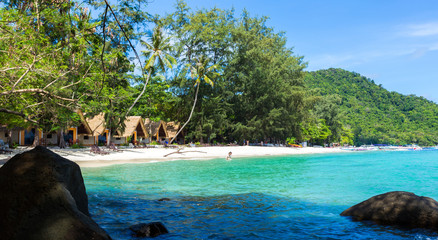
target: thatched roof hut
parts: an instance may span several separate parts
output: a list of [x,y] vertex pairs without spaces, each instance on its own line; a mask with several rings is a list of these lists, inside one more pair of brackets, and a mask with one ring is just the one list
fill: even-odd
[[160,120],[161,121],[155,122],[153,121],[148,118],[145,119],[145,124],[144,124],[149,135],[152,139],[153,140],[159,141],[164,139],[168,139],[169,138],[168,133],[166,128],[166,124],[165,122]]
[[134,135],[135,132],[138,138],[139,137],[145,138],[149,137],[149,135],[147,131],[143,120],[142,117],[138,116],[130,116],[124,121],[125,127],[125,129],[123,133],[119,131],[117,131],[117,137],[128,137]]
[[[174,121],[171,121],[166,123],[166,127],[169,139],[173,139],[176,135],[179,130],[180,130],[181,126],[181,124]],[[175,142],[180,142],[180,140],[184,141],[184,136],[182,131],[177,137],[175,140]]]
[[91,118],[86,118],[82,115],[84,114],[79,114],[81,117],[82,123],[80,127],[78,129],[78,133],[81,134],[88,134],[94,136],[98,136],[104,134],[106,129],[105,126],[105,122],[104,115],[105,114],[101,113]]

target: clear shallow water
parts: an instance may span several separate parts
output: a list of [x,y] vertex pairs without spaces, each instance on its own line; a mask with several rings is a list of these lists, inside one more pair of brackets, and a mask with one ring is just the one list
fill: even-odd
[[[135,223],[159,221],[163,222],[170,232],[156,239],[438,239],[438,233],[417,229],[411,230],[380,226],[370,223],[353,222],[348,218],[338,216],[343,210],[375,195],[391,191],[408,191],[438,200],[438,151],[413,151],[411,152],[376,152],[249,158],[236,158],[231,161],[221,159],[202,161],[178,161],[142,164],[128,164],[97,168],[86,168],[82,169],[89,199],[90,211],[95,221],[105,229],[115,239],[133,239],[129,227]],[[157,201],[165,197],[172,201]]]

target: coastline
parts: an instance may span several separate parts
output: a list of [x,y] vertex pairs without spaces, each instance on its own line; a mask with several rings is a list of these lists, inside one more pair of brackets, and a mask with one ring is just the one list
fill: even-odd
[[[267,156],[292,155],[334,153],[347,152],[339,148],[315,148],[311,147],[301,148],[279,147],[242,146],[216,146],[214,147],[186,147],[181,149],[179,153],[176,153],[178,149],[170,148],[145,148],[141,149],[135,148],[124,148],[122,152],[116,152],[101,148],[110,154],[102,155],[89,152],[91,148],[77,149],[70,149],[48,148],[52,151],[63,157],[75,162],[81,167],[100,167],[119,164],[132,163],[145,163],[180,160],[196,160],[221,158],[225,159],[229,152],[232,152],[232,158]],[[32,150],[29,148],[12,154],[6,154],[0,155],[0,166],[4,164],[9,158],[23,151]]]

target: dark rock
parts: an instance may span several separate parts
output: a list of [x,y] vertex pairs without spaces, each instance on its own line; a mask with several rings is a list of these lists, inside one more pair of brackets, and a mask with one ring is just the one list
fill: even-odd
[[378,195],[351,207],[341,213],[341,216],[351,216],[353,220],[358,221],[371,220],[378,224],[387,225],[396,225],[411,228],[423,228],[435,230],[438,230],[438,202],[431,198],[419,196],[409,192],[396,191]]
[[136,237],[155,237],[164,234],[168,233],[168,231],[164,225],[160,222],[152,222],[152,223],[145,224],[147,223],[142,223],[131,226],[130,229],[134,232]]
[[62,157],[43,147],[38,147],[34,149],[17,155],[12,158],[0,168],[0,239],[42,239],[46,240],[63,239],[69,240],[78,239],[111,239],[108,234],[91,219],[88,209],[88,201],[80,168],[77,164]]
[[157,201],[171,201],[171,199],[169,198],[162,198]]

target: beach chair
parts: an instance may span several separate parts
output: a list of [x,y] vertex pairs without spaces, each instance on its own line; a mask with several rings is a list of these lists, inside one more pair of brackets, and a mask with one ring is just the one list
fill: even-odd
[[109,152],[104,151],[100,149],[97,145],[92,145],[90,151],[91,152],[97,154],[106,155],[104,154],[109,154]]
[[123,152],[123,150],[118,149],[118,147],[113,143],[111,143],[109,147],[109,149],[117,152]]
[[0,141],[0,154],[12,153],[13,151],[9,149],[9,145],[4,143],[4,142],[1,138]]
[[13,153],[13,151],[8,149],[0,149],[0,154],[6,154]]

